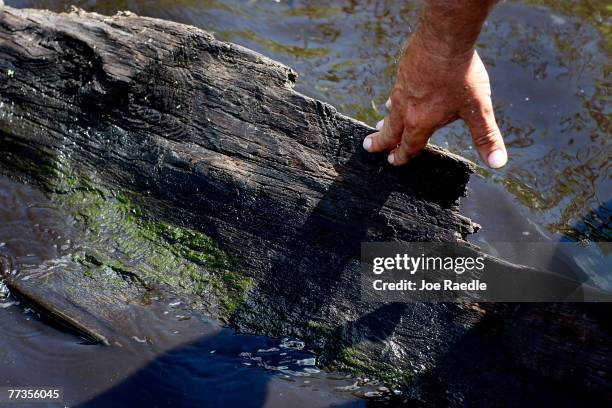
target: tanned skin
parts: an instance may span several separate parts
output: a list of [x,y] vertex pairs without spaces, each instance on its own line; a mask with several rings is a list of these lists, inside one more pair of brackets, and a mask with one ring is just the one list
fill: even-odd
[[366,137],[362,146],[369,152],[389,151],[388,162],[395,166],[405,165],[425,147],[429,139],[436,130],[458,119],[462,119],[470,130],[474,144],[484,162],[492,168],[503,167],[507,161],[507,152],[494,116],[489,78],[484,65],[475,49],[475,43],[486,18],[497,1],[491,0],[425,0],[418,28],[406,46],[399,64],[396,80],[387,106],[390,110],[389,115],[376,126],[379,131]]

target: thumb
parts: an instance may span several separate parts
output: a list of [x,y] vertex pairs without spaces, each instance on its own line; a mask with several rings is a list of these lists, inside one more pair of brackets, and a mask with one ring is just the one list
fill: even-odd
[[494,169],[502,167],[506,164],[508,159],[506,148],[494,115],[491,99],[487,97],[485,101],[481,103],[479,107],[473,110],[464,120],[469,128],[471,133],[474,145],[481,157],[489,167]]

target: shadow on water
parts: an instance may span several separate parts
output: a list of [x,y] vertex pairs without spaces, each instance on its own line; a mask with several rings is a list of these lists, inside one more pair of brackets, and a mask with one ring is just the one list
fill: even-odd
[[233,335],[224,331],[217,335],[202,338],[190,344],[178,347],[160,356],[118,385],[89,401],[79,405],[83,407],[107,407],[120,405],[125,406],[169,407],[173,406],[196,407],[222,407],[227,406],[262,407],[267,398],[267,384],[270,376],[244,366],[238,357],[240,353],[269,347],[261,338],[244,336],[239,342],[229,337]]
[[358,398],[342,388],[350,387],[354,380],[319,372],[316,368],[304,368],[305,362],[314,359],[314,354],[294,348],[297,341],[278,340],[257,336],[236,335],[229,330],[223,330],[219,334],[199,339],[194,342],[168,351],[116,386],[77,406],[87,408],[118,406],[175,407],[286,407],[289,400],[294,407],[359,407],[372,406],[367,400]]

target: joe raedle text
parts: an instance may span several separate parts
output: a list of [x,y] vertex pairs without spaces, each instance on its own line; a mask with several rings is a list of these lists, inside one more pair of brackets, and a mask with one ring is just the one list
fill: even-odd
[[423,280],[419,282],[403,279],[398,281],[386,282],[380,278],[373,281],[373,288],[378,291],[487,291],[487,284],[477,279],[473,279],[466,282],[458,282],[448,279],[446,279],[441,282],[430,282]]
[[485,268],[484,257],[456,257],[426,256],[422,254],[415,256],[407,254],[397,254],[390,257],[376,257],[372,259],[372,273],[376,276],[372,281],[373,290],[378,291],[436,292],[442,291],[453,292],[475,292],[487,290],[487,284],[478,278],[469,278],[475,274],[479,275]]

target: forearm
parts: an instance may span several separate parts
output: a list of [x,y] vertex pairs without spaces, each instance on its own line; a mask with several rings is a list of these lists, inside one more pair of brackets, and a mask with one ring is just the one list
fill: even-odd
[[423,7],[419,24],[413,39],[417,44],[430,54],[445,57],[460,57],[470,55],[486,18],[498,0],[425,0]]

